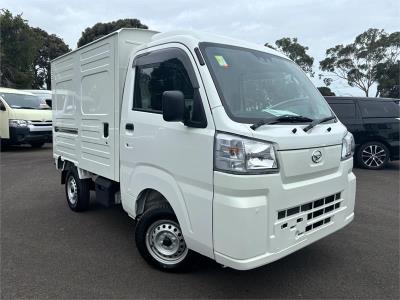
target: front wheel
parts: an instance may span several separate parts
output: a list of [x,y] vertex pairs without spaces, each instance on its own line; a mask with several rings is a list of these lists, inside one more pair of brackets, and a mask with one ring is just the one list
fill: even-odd
[[362,168],[375,170],[384,168],[387,164],[389,160],[389,151],[387,147],[383,143],[377,142],[369,142],[362,145],[359,149],[357,153],[357,162]]
[[192,256],[191,250],[187,248],[180,226],[173,211],[168,207],[158,207],[146,211],[139,219],[136,226],[135,237],[137,248],[144,259],[150,264],[161,270],[168,271],[181,271],[187,269]]

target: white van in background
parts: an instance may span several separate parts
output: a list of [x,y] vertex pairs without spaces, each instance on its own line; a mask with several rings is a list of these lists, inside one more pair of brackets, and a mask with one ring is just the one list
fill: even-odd
[[19,90],[6,88],[0,88],[0,132],[1,144],[2,146],[11,145],[30,144],[33,148],[39,148],[44,145],[44,143],[52,141],[52,112],[50,108],[41,106],[41,99],[31,93]]
[[353,220],[356,182],[353,172],[353,137],[336,117],[325,100],[298,66],[283,55],[266,47],[213,35],[184,31],[164,33],[135,29],[122,29],[51,61],[52,76],[54,127],[53,155],[65,189],[68,206],[76,212],[89,208],[90,189],[95,189],[96,200],[106,205],[120,203],[129,216],[137,220],[135,238],[139,251],[146,261],[163,270],[179,269],[188,265],[194,250],[222,264],[240,270],[255,268],[281,258],[314,242],[342,228]]

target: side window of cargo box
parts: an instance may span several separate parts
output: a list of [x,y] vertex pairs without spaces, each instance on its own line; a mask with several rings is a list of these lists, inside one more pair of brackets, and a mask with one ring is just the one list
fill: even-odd
[[206,119],[200,96],[198,90],[198,84],[190,65],[188,65],[189,59],[185,60],[185,54],[182,50],[175,48],[176,49],[160,50],[163,53],[156,52],[152,59],[151,54],[136,62],[136,68],[134,94],[133,109],[143,111],[154,113],[162,113],[162,95],[164,91],[178,90],[184,93],[186,113],[189,126],[198,127],[206,127]]

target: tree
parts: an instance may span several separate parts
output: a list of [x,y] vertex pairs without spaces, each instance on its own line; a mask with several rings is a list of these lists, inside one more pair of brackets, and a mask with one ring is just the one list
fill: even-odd
[[400,98],[400,62],[399,58],[400,52],[400,32],[394,32],[388,36],[383,42],[387,45],[387,53],[388,59],[384,62],[377,65],[376,77],[378,85],[377,88],[377,96],[386,97],[396,98]]
[[312,77],[315,75],[312,69],[314,58],[307,54],[307,50],[309,50],[309,48],[298,43],[298,38],[291,38],[285,37],[276,41],[275,44],[277,46],[273,46],[268,43],[265,44],[265,46],[281,52],[287,56],[297,64],[307,73]]
[[[383,30],[370,28],[366,31],[355,38],[354,42],[347,45],[340,44],[326,50],[326,58],[320,62],[320,69],[327,72],[337,78],[346,80],[350,86],[354,86],[360,88],[368,98],[370,87],[378,81],[378,64],[391,60],[396,60],[399,54],[400,45],[393,44],[396,35],[389,38],[388,34]],[[334,80],[328,75],[321,74],[320,77],[325,77],[324,83],[329,84]]]
[[45,85],[47,89],[51,89],[51,76],[50,61],[55,58],[72,50],[65,44],[63,40],[54,34],[49,34],[45,31],[39,28],[32,28],[41,46],[38,48],[34,62],[35,70],[34,75],[34,79],[32,84],[32,88],[38,89],[42,89]]
[[325,96],[335,96],[335,93],[331,91],[332,90],[328,87],[324,86],[320,87],[318,87],[318,89],[324,97]]
[[3,9],[0,13],[0,31],[1,37],[0,56],[1,66],[0,71],[0,83],[3,87],[26,88],[30,88],[33,82],[34,66],[33,62],[36,54],[39,47],[39,43],[36,38],[34,33],[27,23],[27,21],[22,18],[22,14],[13,16],[9,10]]
[[119,20],[106,23],[96,23],[93,27],[89,27],[85,29],[82,33],[82,35],[77,44],[78,47],[80,47],[102,37],[112,32],[122,28],[135,28],[148,29],[148,26],[141,23],[141,21],[137,19],[119,19]]

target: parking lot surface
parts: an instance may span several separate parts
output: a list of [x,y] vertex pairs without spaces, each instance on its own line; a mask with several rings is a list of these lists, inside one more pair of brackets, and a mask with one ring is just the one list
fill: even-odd
[[95,205],[86,213],[75,213],[69,210],[64,196],[64,186],[60,185],[60,174],[55,169],[52,159],[51,144],[41,149],[34,150],[28,147],[15,147],[0,154],[1,198],[1,298],[223,298],[399,298],[399,163],[391,163],[388,169],[380,171],[355,170],[357,177],[357,195],[354,221],[347,227],[285,258],[260,268],[248,271],[237,271],[222,267],[211,260],[197,256],[192,273],[170,274],[157,271],[146,264],[137,251],[134,241],[135,222],[119,207],[108,209]]

